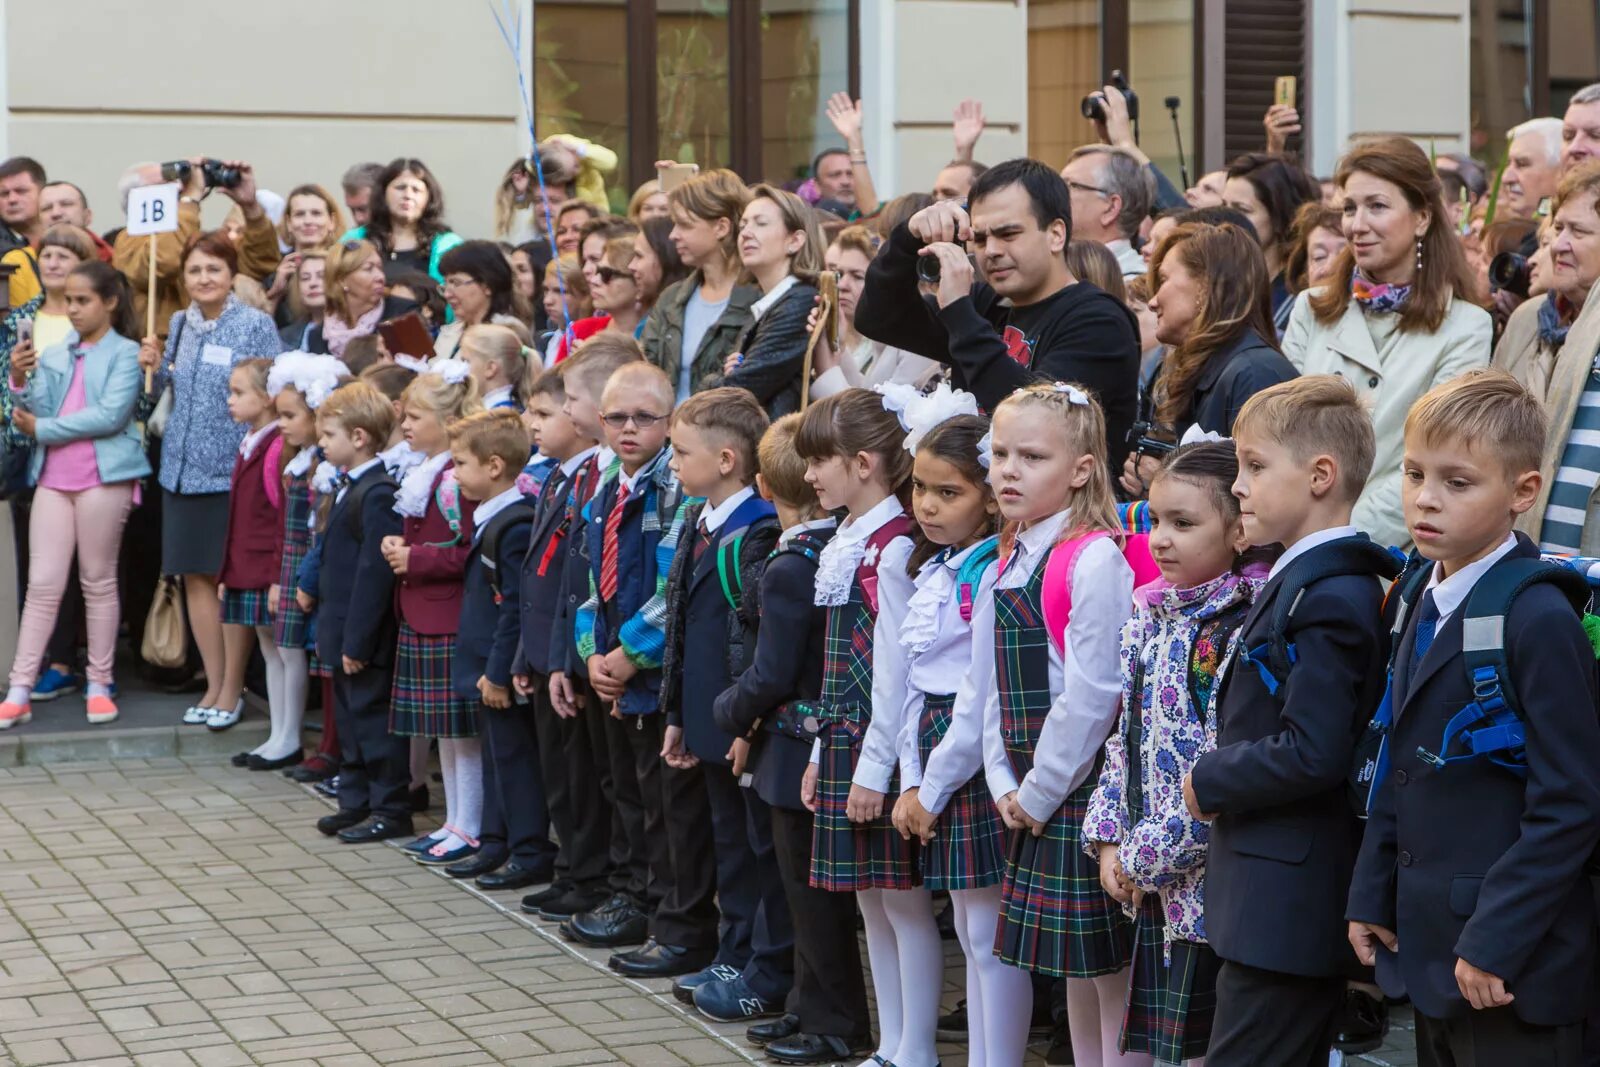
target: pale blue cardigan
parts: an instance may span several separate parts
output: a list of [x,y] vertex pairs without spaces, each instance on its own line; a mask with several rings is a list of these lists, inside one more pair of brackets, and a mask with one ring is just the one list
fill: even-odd
[[63,341],[44,350],[26,387],[15,394],[17,403],[37,416],[35,437],[40,447],[34,450],[30,468],[30,481],[37,484],[49,447],[92,438],[100,480],[107,485],[146,477],[151,471],[133,411],[143,383],[138,360],[139,344],[110,330],[83,354],[85,406],[73,414],[57,417],[72,380],[78,335],[74,330]]

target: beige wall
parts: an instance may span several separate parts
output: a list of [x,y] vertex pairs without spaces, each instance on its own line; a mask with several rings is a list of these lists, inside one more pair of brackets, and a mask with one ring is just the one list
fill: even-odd
[[[110,4],[94,0],[51,0],[45,4],[5,3],[4,151],[38,157],[50,174],[84,186],[101,231],[121,222],[115,182],[126,164],[199,154],[247,159],[255,164],[261,185],[282,193],[300,182],[317,181],[334,190],[347,164],[415,153],[436,171],[445,189],[448,222],[467,235],[488,235],[494,185],[524,141],[513,64],[485,4],[460,0],[280,0],[270,5],[172,0],[141,4]],[[207,205],[207,221],[220,221],[227,203],[218,195]]]

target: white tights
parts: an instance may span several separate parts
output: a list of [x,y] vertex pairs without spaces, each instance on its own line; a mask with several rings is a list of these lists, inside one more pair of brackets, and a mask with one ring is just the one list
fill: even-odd
[[942,988],[943,951],[928,889],[917,888],[908,890],[864,890],[856,894],[864,920],[873,989],[878,1009],[880,1040],[877,1055],[898,1067],[933,1067],[938,1061],[935,1034]]
[[968,1029],[968,1067],[1011,1067],[1024,1062],[1033,1002],[1032,980],[1028,972],[1002,962],[993,950],[1001,897],[999,885],[988,888],[950,891],[956,930],[966,961],[966,989]]
[[1144,1053],[1120,1053],[1118,1049],[1127,996],[1130,970],[1126,968],[1116,973],[1091,979],[1066,979],[1069,1028],[1076,1067],[1151,1067],[1154,1058]]
[[440,765],[446,800],[445,828],[453,833],[455,840],[446,840],[445,850],[449,851],[463,844],[476,844],[480,833],[484,803],[481,741],[478,737],[439,738]]
[[301,747],[301,728],[305,710],[309,681],[306,651],[302,649],[282,648],[276,645],[273,627],[257,625],[256,632],[265,667],[271,729],[268,738],[253,751],[264,759],[271,760],[282,758]]

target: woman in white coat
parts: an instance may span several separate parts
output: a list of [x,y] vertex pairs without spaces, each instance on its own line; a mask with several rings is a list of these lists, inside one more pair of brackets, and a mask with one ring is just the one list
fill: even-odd
[[1283,340],[1283,352],[1302,374],[1336,374],[1350,380],[1371,405],[1377,447],[1371,474],[1355,509],[1353,523],[1381,544],[1409,545],[1400,501],[1404,422],[1413,402],[1435,385],[1490,362],[1493,327],[1488,313],[1468,300],[1473,287],[1466,262],[1443,207],[1440,183],[1425,154],[1414,142],[1397,136],[1362,141],[1341,161],[1335,178],[1343,197],[1342,230],[1349,243],[1332,278],[1296,304]]

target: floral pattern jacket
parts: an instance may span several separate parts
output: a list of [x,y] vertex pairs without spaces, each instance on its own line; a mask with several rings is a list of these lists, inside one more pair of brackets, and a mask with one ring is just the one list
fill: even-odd
[[1117,844],[1125,874],[1145,892],[1159,892],[1165,918],[1165,939],[1204,942],[1204,869],[1209,827],[1187,814],[1181,783],[1201,754],[1216,748],[1216,694],[1248,608],[1264,582],[1260,578],[1230,573],[1195,588],[1179,589],[1159,580],[1135,591],[1135,612],[1122,629],[1121,660],[1123,680],[1122,709],[1117,726],[1105,744],[1103,765],[1087,811],[1082,836],[1086,853],[1098,855],[1098,842]]

